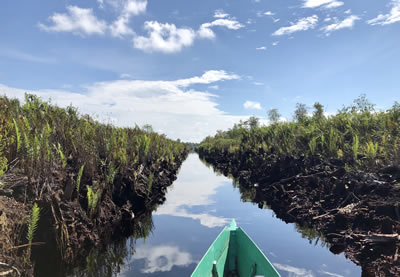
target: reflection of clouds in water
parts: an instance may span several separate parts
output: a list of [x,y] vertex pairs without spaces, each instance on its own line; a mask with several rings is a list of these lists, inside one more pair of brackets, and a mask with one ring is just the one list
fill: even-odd
[[[316,276],[313,272],[312,270],[308,270],[304,268],[300,268],[284,264],[274,263],[273,265],[279,270],[284,271],[288,273],[287,277],[312,277]],[[343,275],[338,274],[329,272],[324,270],[318,270],[319,276],[328,276],[339,277],[343,277]],[[324,264],[321,266],[324,267]]]
[[146,259],[144,268],[140,271],[143,273],[166,272],[171,270],[173,266],[188,266],[194,262],[190,253],[181,251],[178,247],[174,246],[158,246],[154,247],[141,247],[137,249],[132,259]]
[[329,272],[327,271],[322,270],[318,271],[318,272],[324,275],[336,277],[343,277],[345,276],[338,274]]
[[313,277],[315,276],[312,270],[308,270],[304,268],[298,268],[293,266],[282,264],[276,263],[272,264],[279,270],[288,272],[288,275],[286,276],[293,277]]
[[199,214],[191,213],[184,207],[205,206],[213,204],[215,202],[210,197],[216,194],[216,190],[230,180],[223,176],[216,176],[211,169],[207,168],[204,164],[203,165],[196,154],[190,154],[186,161],[183,164],[177,179],[174,183],[173,187],[166,196],[167,200],[163,205],[159,207],[155,215],[168,215],[191,218],[195,220],[200,220],[201,224],[207,227],[218,227],[226,225],[229,221],[229,219],[224,218],[211,215],[208,213],[216,210],[211,210],[207,213],[201,213]]

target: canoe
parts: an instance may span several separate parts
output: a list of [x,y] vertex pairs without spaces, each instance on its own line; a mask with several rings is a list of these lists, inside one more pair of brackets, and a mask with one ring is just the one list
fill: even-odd
[[191,276],[192,277],[271,277],[280,276],[276,269],[257,246],[243,230],[237,226],[234,218],[229,226],[225,227],[207,251],[195,269]]

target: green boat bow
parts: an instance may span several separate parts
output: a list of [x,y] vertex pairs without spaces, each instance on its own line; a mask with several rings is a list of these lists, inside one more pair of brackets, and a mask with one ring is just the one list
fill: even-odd
[[225,227],[203,257],[190,277],[271,277],[280,276],[279,274],[263,253],[244,231],[239,226],[238,228],[235,221],[234,218],[229,226]]

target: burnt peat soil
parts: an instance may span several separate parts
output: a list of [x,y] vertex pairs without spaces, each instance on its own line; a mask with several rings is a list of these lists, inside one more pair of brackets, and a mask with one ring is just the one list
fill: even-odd
[[258,204],[261,209],[265,205],[270,206],[279,218],[287,222],[294,222],[304,226],[309,226],[314,228],[322,234],[331,246],[329,250],[335,254],[344,252],[345,256],[362,267],[362,276],[400,276],[400,262],[399,258],[400,236],[400,168],[396,166],[390,166],[372,170],[368,172],[347,168],[343,162],[337,159],[323,160],[316,157],[311,158],[278,157],[274,155],[263,158],[263,154],[255,155],[251,152],[241,154],[241,160],[236,160],[226,152],[209,154],[200,152],[200,157],[225,175],[231,175],[238,180],[241,190],[254,190],[252,201]]

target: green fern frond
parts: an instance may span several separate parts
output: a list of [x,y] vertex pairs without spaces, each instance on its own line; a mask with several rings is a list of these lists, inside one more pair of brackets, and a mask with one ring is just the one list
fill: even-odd
[[29,244],[31,244],[33,240],[34,235],[37,229],[38,223],[40,216],[40,209],[37,204],[38,203],[34,203],[28,225],[27,237],[26,237]]
[[83,173],[85,165],[83,164],[80,168],[79,173],[78,171],[77,182],[76,187],[78,195],[79,195],[80,187],[81,180]]

